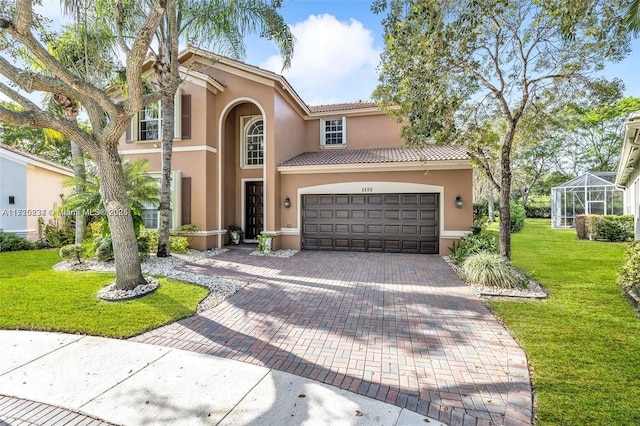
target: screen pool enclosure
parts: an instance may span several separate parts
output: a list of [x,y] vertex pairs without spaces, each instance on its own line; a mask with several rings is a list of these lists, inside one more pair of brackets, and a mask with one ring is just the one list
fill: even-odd
[[588,172],[583,175],[573,179],[560,186],[552,188],[552,228],[568,228],[575,227],[575,216],[584,214],[623,215],[623,191],[614,185],[616,172]]

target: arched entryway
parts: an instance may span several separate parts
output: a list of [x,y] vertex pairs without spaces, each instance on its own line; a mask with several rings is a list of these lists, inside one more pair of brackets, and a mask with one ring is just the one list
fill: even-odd
[[258,235],[265,229],[264,172],[266,132],[266,122],[263,109],[254,99],[239,99],[226,105],[221,119],[219,183],[220,187],[220,207],[221,229],[225,229],[232,225],[239,225],[244,231],[246,240],[256,240]]

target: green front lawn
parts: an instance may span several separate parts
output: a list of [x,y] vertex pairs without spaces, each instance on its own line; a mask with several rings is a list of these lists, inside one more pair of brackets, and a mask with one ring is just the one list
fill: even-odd
[[207,289],[169,279],[160,279],[161,285],[156,292],[143,298],[122,302],[106,302],[96,298],[99,289],[115,280],[114,274],[90,272],[57,272],[50,268],[60,260],[56,249],[39,251],[7,252],[0,253],[0,329],[19,329],[70,332],[120,338],[132,336],[194,314],[197,305],[207,294]]
[[523,231],[512,236],[512,255],[515,266],[530,273],[543,284],[549,293],[548,301],[517,302],[491,301],[490,306],[526,351],[532,368],[534,390],[537,400],[536,425],[640,425],[640,319],[616,282],[617,272],[621,265],[626,244],[577,241],[575,230],[552,230],[548,220],[528,220]]

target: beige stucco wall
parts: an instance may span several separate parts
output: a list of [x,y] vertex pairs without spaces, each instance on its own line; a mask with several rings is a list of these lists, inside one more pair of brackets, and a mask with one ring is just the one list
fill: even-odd
[[27,201],[27,209],[31,211],[27,216],[28,239],[34,241],[38,239],[38,216],[43,217],[46,223],[61,223],[61,219],[56,220],[52,213],[61,203],[61,194],[65,194],[70,191],[62,187],[64,180],[70,177],[71,173],[65,174],[45,168],[30,164],[27,164],[27,191],[26,195]]

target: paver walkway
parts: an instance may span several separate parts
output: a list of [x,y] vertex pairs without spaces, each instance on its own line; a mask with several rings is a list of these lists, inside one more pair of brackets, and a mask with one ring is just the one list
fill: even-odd
[[0,395],[0,426],[108,426],[112,426],[112,424],[94,418],[74,411],[42,403],[23,399]]
[[249,256],[250,250],[241,246],[217,256],[206,265],[190,264],[182,267],[190,271],[245,280],[248,284],[237,293],[213,309],[136,337],[131,340],[221,356],[293,373],[407,408],[449,424],[480,425],[529,425],[532,421],[532,394],[526,355],[500,323],[439,256],[396,254],[303,251],[290,258]]

